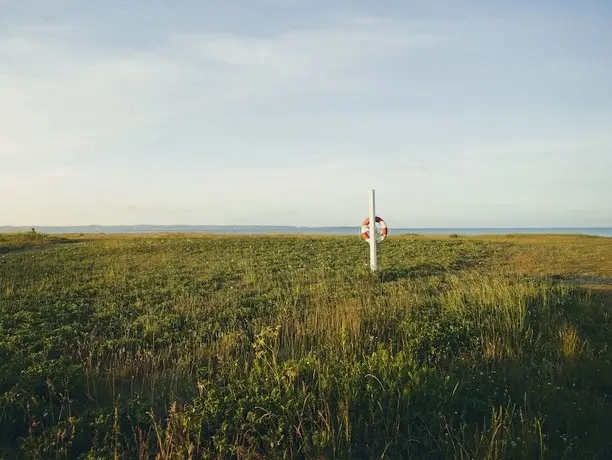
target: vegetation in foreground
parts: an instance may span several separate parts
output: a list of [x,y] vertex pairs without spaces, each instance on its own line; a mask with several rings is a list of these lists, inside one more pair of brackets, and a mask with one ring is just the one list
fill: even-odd
[[[0,236],[0,455],[9,458],[187,458],[216,457],[259,458],[611,458],[612,394],[612,331],[605,288],[612,274],[612,239],[568,237],[427,238],[415,236],[390,238],[380,249],[381,271],[376,277],[367,272],[367,248],[354,237],[220,237],[179,235],[53,239],[43,236]],[[605,286],[596,294],[578,284],[585,275]]]

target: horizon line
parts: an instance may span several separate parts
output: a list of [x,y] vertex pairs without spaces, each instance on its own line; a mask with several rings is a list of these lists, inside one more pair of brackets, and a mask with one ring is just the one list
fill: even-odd
[[[281,224],[277,225],[267,224],[88,224],[66,225],[22,225],[2,224],[0,229],[5,228],[80,228],[103,227],[208,227],[250,228],[254,227],[269,228],[347,228],[359,227],[361,225],[291,225]],[[537,226],[518,226],[508,225],[488,226],[484,225],[478,226],[452,226],[397,226],[396,229],[504,229],[578,229],[612,228],[612,225],[591,225],[587,226],[567,225]]]

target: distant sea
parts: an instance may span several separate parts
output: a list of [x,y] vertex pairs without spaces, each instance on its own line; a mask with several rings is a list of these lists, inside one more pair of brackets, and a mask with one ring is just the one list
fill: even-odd
[[[308,227],[286,226],[232,226],[158,225],[110,226],[89,225],[91,226],[34,226],[37,232],[50,234],[73,233],[95,234],[104,233],[112,234],[125,233],[198,233],[233,234],[315,234],[338,235],[351,235],[359,233],[361,227]],[[512,234],[516,233],[531,234],[577,234],[612,237],[612,227],[565,227],[533,228],[510,228],[506,227],[486,228],[391,228],[389,234],[414,234],[433,235],[455,234],[462,235],[495,234]],[[28,231],[33,226],[0,226],[0,233],[8,233]]]

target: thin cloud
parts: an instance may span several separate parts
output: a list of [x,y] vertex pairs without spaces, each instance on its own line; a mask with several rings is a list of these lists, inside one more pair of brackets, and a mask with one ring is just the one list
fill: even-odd
[[[40,32],[31,34],[38,40],[13,34],[0,39],[0,57],[8,61],[7,70],[0,75],[0,97],[3,101],[0,117],[3,132],[1,155],[28,156],[32,157],[58,153],[91,151],[101,144],[106,146],[110,137],[121,139],[127,135],[133,136],[152,126],[193,110],[228,110],[228,104],[248,104],[251,99],[264,98],[280,91],[293,91],[296,86],[308,82],[308,92],[316,91],[316,86],[347,85],[347,72],[357,69],[370,57],[436,44],[439,37],[406,32],[398,23],[383,22],[343,25],[333,28],[292,32],[265,39],[242,36],[171,35],[157,50],[125,53],[122,49],[113,54],[106,51],[77,46],[65,48],[53,43],[48,44]],[[77,30],[66,26],[64,33]]]

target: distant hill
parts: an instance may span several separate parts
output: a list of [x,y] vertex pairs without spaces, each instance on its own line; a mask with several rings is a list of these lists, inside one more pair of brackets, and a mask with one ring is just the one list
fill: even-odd
[[[315,227],[285,226],[207,225],[120,225],[116,226],[98,225],[70,226],[0,226],[0,233],[6,233],[25,232],[35,228],[37,232],[50,234],[81,233],[88,234],[107,233],[196,233],[237,234],[269,234],[273,233],[292,234],[303,234],[354,235],[359,233],[359,226]],[[390,235],[407,234],[436,234],[440,235],[455,234],[459,235],[523,233],[530,234],[580,234],[612,237],[612,227],[566,227],[514,228],[508,227],[486,228],[396,228],[390,225]]]

